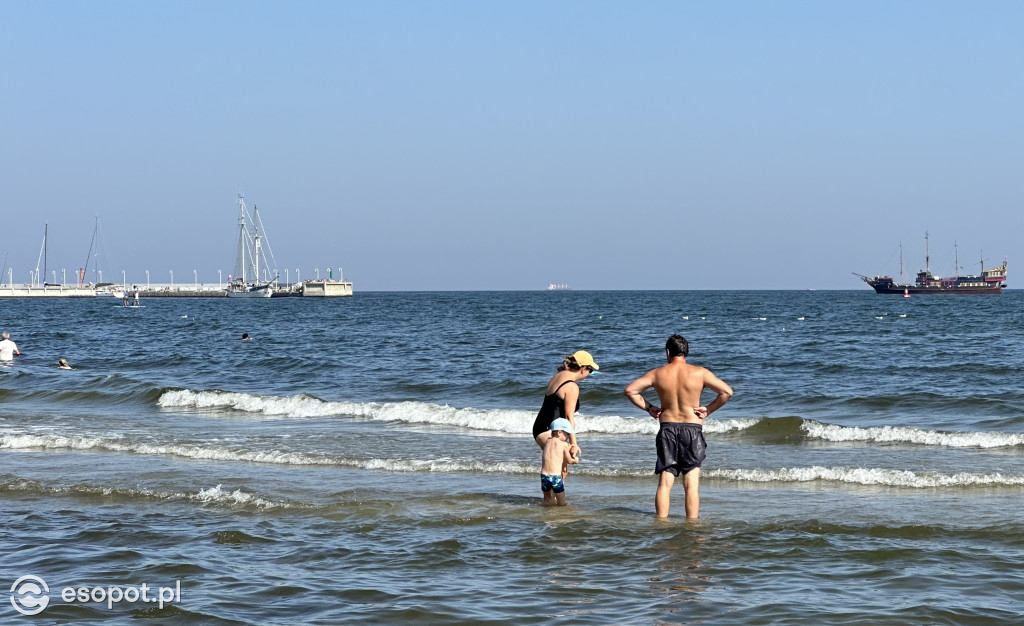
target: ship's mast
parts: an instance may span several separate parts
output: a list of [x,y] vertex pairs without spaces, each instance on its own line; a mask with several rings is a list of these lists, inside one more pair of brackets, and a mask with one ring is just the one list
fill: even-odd
[[900,284],[904,284],[904,276],[903,261],[902,246],[902,242],[899,243],[900,275]]
[[925,235],[926,245],[926,271],[930,276],[930,266],[929,243],[929,235],[927,230]]
[[958,249],[956,241],[954,241],[955,266],[954,276],[959,278],[959,271],[960,267],[958,263]]

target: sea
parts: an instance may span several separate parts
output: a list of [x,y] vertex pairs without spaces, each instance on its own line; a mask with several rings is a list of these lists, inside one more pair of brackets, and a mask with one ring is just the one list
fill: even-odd
[[[23,354],[0,368],[0,586],[11,599],[0,607],[1,623],[336,624],[1024,624],[1024,291],[974,296],[883,296],[861,291],[661,291],[357,292],[353,298],[194,299],[144,297],[141,308],[124,308],[118,299],[0,299],[0,321]],[[733,399],[704,423],[709,455],[702,469],[700,520],[686,520],[680,480],[666,521],[654,517],[656,423],[622,395],[628,383],[665,362],[664,341],[675,332],[689,339],[691,364],[705,366],[734,388]],[[566,480],[567,507],[541,505],[540,451],[529,435],[547,383],[566,354],[591,351],[601,370],[583,381],[577,422],[583,455]],[[74,370],[54,367],[63,356]]]

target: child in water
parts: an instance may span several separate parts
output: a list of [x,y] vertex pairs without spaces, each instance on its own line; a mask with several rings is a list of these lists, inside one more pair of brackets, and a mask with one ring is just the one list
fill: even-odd
[[541,474],[541,484],[544,504],[564,506],[567,502],[564,493],[563,477],[567,470],[568,464],[578,463],[578,459],[570,454],[570,446],[568,442],[568,434],[576,434],[569,421],[564,418],[559,418],[552,421],[551,426],[552,435],[545,444],[543,450]]

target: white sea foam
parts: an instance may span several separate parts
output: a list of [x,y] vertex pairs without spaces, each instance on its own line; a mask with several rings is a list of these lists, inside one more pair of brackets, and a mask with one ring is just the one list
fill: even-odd
[[[240,450],[179,444],[157,445],[87,437],[44,435],[0,435],[0,449],[74,449],[156,455],[170,455],[201,460],[236,461],[291,465],[329,465],[397,473],[478,473],[520,475],[537,474],[537,466],[532,463],[510,462],[489,462],[448,458],[429,459],[383,458],[358,459],[321,456],[269,450],[265,451]],[[910,488],[964,487],[974,486],[1005,487],[1024,487],[1024,476],[962,473],[951,474],[925,473],[892,469],[811,466],[800,468],[756,469],[705,469],[702,474],[705,478],[760,483],[805,483],[817,481]],[[209,503],[254,506],[264,508],[290,506],[269,501],[254,494],[236,489],[230,492],[219,485],[192,494],[166,494],[136,490],[129,493],[162,499],[183,499]],[[575,475],[619,478],[650,477],[650,468],[611,468],[585,462],[571,470]],[[115,496],[124,491],[113,488],[97,492]],[[79,488],[60,488],[65,491],[81,491]]]
[[189,498],[206,503],[213,503],[254,506],[262,509],[275,508],[287,508],[287,505],[272,502],[248,492],[244,492],[239,489],[232,491],[225,491],[219,483],[216,487],[201,490]]
[[959,486],[989,486],[996,487],[1024,485],[1024,476],[1014,476],[998,474],[981,474],[959,473],[955,474],[921,473],[906,470],[812,466],[803,468],[758,469],[706,470],[701,476],[742,481],[767,483],[772,482],[801,482],[824,481],[870,485],[917,488],[954,487]]
[[1014,434],[994,432],[945,432],[925,430],[912,427],[889,426],[862,428],[841,426],[805,420],[801,427],[809,437],[838,442],[858,441],[884,443],[901,443],[962,448],[990,448],[1020,446],[1024,444],[1024,434]]
[[25,479],[18,479],[0,484],[0,490],[65,495],[140,498],[167,501],[181,500],[257,507],[261,509],[280,508],[291,508],[291,504],[275,502],[241,490],[227,491],[220,485],[194,493],[166,492],[140,488],[131,489],[120,487],[85,485],[56,486]]
[[[465,461],[448,458],[432,459],[413,459],[381,458],[359,459],[269,450],[244,450],[226,448],[219,446],[199,446],[188,444],[155,444],[90,437],[22,434],[18,435],[0,435],[0,449],[90,450],[133,454],[174,456],[199,460],[252,462],[285,465],[329,465],[395,472],[474,472],[528,474],[537,473],[536,465],[510,462],[496,462]],[[213,499],[250,504],[249,494],[238,491],[227,493],[218,488],[203,490],[195,497],[204,501]]]
[[[537,412],[528,410],[463,408],[412,401],[393,403],[361,403],[325,401],[304,394],[288,397],[264,396],[232,392],[177,390],[163,393],[157,403],[163,408],[208,409],[232,410],[266,417],[294,419],[345,416],[389,422],[438,425],[517,434],[529,434]],[[658,422],[649,418],[609,416],[589,416],[578,412],[575,418],[579,433],[655,435],[658,429]],[[758,422],[758,419],[707,420],[704,425],[706,433],[720,433],[748,428]]]
[[709,418],[704,421],[703,430],[707,433],[717,434],[735,431],[740,431],[748,429],[756,425],[766,418],[737,418],[723,419]]
[[451,459],[418,460],[414,459],[369,459],[358,463],[359,468],[395,472],[417,472],[448,473],[457,472],[480,473],[515,474],[525,475],[535,474],[539,471],[537,465],[511,462],[498,462],[462,461]]
[[10,449],[14,450],[35,448],[84,450],[95,449],[113,440],[93,437],[27,434],[6,434],[0,436],[0,449]]
[[223,409],[270,416],[280,416],[298,418],[309,418],[345,414],[358,416],[362,414],[362,407],[373,406],[341,402],[325,402],[317,398],[303,394],[288,397],[266,396],[232,392],[208,391],[174,390],[163,393],[157,402],[158,406],[165,408]]
[[167,455],[201,460],[224,461],[237,461],[301,465],[315,465],[334,464],[332,460],[322,456],[272,450],[241,450],[215,446],[205,447],[188,444],[155,444],[108,438],[54,435],[20,434],[0,435],[0,449],[57,449],[88,450],[149,455]]

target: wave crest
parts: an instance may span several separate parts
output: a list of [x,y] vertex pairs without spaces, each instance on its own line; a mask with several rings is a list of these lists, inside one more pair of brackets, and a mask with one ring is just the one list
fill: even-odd
[[1024,485],[1024,476],[1017,476],[998,474],[981,474],[959,473],[955,474],[919,473],[913,471],[875,468],[856,468],[812,466],[803,468],[782,468],[773,470],[757,469],[708,470],[704,472],[703,476],[721,479],[764,483],[781,482],[794,482],[799,483],[819,481],[898,487],[921,488],[981,486],[996,487],[1015,487]]
[[271,501],[240,489],[226,490],[220,485],[193,493],[163,492],[140,488],[133,489],[118,487],[83,485],[55,486],[32,480],[16,478],[12,480],[0,480],[0,492],[19,493],[48,496],[59,495],[67,495],[91,498],[106,498],[131,500],[188,501],[206,504],[224,504],[234,506],[253,507],[261,510],[291,508],[291,504]]
[[[305,394],[288,397],[266,396],[232,392],[212,391],[173,390],[164,392],[157,402],[160,407],[169,409],[228,410],[269,417],[298,418],[313,418],[343,416],[382,421],[416,424],[429,424],[517,434],[530,434],[536,415],[535,411],[508,409],[487,409],[463,408],[412,401],[392,403],[362,403],[327,401]],[[577,414],[575,419],[580,433],[656,435],[659,423],[649,418],[609,416],[592,416]],[[704,425],[705,432],[720,433],[749,428],[761,419],[737,419],[720,420],[708,419]]]
[[863,428],[842,426],[811,421],[804,421],[800,428],[810,437],[838,442],[906,443],[911,444],[960,448],[990,448],[1024,446],[1024,434],[1014,434],[995,432],[952,432],[932,431],[911,427],[889,426]]
[[[528,410],[463,408],[415,401],[388,403],[363,403],[323,400],[308,394],[284,397],[217,391],[194,391],[185,389],[164,391],[157,402],[161,408],[232,411],[269,418],[303,419],[329,417],[351,417],[359,419],[464,428],[521,435],[530,433],[536,413]],[[993,432],[946,432],[899,426],[861,427],[832,424],[791,416],[753,418],[707,419],[703,426],[707,434],[741,433],[767,443],[788,441],[801,438],[812,438],[835,442],[855,442],[922,445],[961,448],[992,448],[1024,446],[1024,434]],[[649,418],[625,416],[598,416],[579,413],[575,416],[579,433],[652,436],[658,433],[659,423]]]

